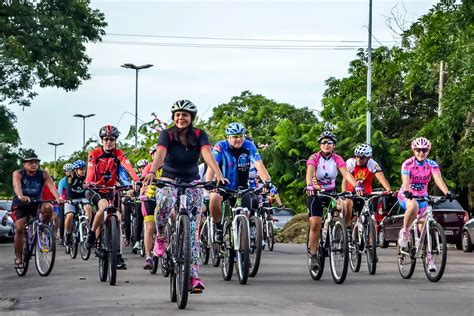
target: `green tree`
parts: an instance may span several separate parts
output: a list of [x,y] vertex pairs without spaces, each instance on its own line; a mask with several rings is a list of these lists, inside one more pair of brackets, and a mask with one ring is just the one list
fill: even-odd
[[16,119],[15,115],[4,106],[0,106],[0,127],[1,125],[0,134],[0,196],[9,196],[13,193],[12,186],[12,176],[13,170],[19,168],[19,156],[16,149],[20,141],[19,135],[14,125]]

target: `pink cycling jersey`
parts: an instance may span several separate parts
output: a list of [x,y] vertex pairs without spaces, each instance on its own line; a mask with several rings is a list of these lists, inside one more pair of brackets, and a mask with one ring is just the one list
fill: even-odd
[[307,162],[307,166],[311,165],[315,167],[316,171],[316,176],[318,185],[323,189],[327,191],[334,190],[336,186],[335,181],[338,174],[338,169],[346,166],[345,160],[338,155],[333,153],[328,157],[326,157],[319,152],[311,155]]
[[[409,175],[410,181],[410,187],[409,191],[415,196],[425,196],[429,194],[427,192],[428,188],[428,184],[433,174],[439,174],[440,170],[438,164],[433,160],[427,159],[421,162],[417,161],[414,156],[407,160],[403,163],[401,169],[401,174]],[[403,193],[401,189],[399,194]]]

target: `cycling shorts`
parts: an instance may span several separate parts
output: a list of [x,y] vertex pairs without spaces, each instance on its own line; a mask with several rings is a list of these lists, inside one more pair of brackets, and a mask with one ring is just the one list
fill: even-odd
[[[91,193],[90,200],[91,204],[92,204],[98,208],[98,203],[101,199],[105,199],[109,201],[113,199],[113,194],[110,192],[105,192],[107,193],[92,191],[91,189],[90,195]],[[117,195],[117,197],[114,201],[114,206],[118,208],[119,205],[118,204],[120,200]]]
[[[428,206],[428,202],[426,201],[416,201],[418,204],[419,209],[418,211],[418,215],[419,215],[423,214],[426,210]],[[406,210],[406,199],[403,201],[399,199],[399,203],[401,207],[405,210]]]
[[155,222],[155,218],[154,214],[155,214],[156,201],[148,200],[146,200],[142,202],[142,212],[144,220],[144,222]]
[[35,217],[36,216],[41,205],[41,202],[33,202],[35,203],[30,203],[22,205],[16,205],[12,207],[12,218],[15,223],[18,219],[20,219],[29,216]]
[[323,196],[319,196],[315,195],[316,196],[307,196],[306,199],[307,203],[308,215],[310,217],[314,216],[323,217],[323,210],[334,202],[331,198]]
[[[76,206],[74,204],[70,203],[65,203],[64,210],[64,214],[72,213],[75,214],[77,210]],[[89,203],[89,200],[85,198],[80,198],[78,199],[73,199],[72,202],[78,202]]]

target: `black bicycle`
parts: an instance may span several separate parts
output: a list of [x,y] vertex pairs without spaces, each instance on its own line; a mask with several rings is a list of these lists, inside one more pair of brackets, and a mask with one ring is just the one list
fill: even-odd
[[90,205],[90,202],[78,201],[74,201],[69,202],[75,207],[76,211],[74,214],[71,235],[72,233],[71,244],[67,244],[65,248],[65,252],[70,255],[72,259],[76,259],[79,250],[83,260],[87,260],[90,256],[91,250],[86,248],[85,245],[87,237],[90,227],[89,220],[85,214],[84,205]]

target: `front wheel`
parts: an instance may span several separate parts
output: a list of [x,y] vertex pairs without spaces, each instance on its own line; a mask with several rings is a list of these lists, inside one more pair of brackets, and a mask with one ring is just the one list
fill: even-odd
[[48,276],[51,272],[53,268],[55,260],[56,248],[56,243],[52,229],[49,225],[39,224],[37,228],[36,252],[35,256],[35,260],[36,266],[38,273],[42,276]]
[[117,257],[120,245],[119,244],[120,240],[119,234],[118,219],[114,216],[109,217],[108,230],[109,228],[108,250],[109,276],[108,274],[109,280],[109,285],[116,285],[117,267]]
[[190,278],[191,253],[190,221],[188,215],[179,215],[178,222],[179,226],[177,232],[176,241],[177,241],[175,257],[176,263],[174,266],[174,273],[171,275],[175,277],[177,304],[179,309],[183,309],[186,307],[188,299]]
[[330,230],[329,236],[330,240],[329,239],[330,262],[332,278],[336,284],[342,284],[347,276],[349,253],[347,238],[347,231],[345,227],[345,224],[342,218],[337,217],[333,219],[333,224]]
[[355,272],[359,272],[361,264],[361,254],[360,250],[361,238],[362,234],[359,230],[359,226],[356,222],[352,231],[352,237],[351,241],[349,245],[350,266],[352,271]]
[[226,219],[224,226],[223,235],[224,242],[222,246],[224,254],[222,259],[221,266],[221,270],[223,278],[226,282],[232,280],[235,257],[235,254],[233,246],[231,225],[232,223],[230,219]]
[[250,266],[251,264],[249,275],[251,277],[255,277],[258,271],[260,264],[262,249],[262,223],[260,219],[256,216],[252,216],[249,221],[250,231]]
[[236,265],[238,278],[240,284],[246,284],[248,279],[249,273],[250,258],[249,239],[248,222],[245,217],[242,217],[237,220],[237,236],[239,237],[239,241],[238,248],[236,252]]
[[403,279],[410,279],[414,273],[416,262],[416,258],[413,253],[415,249],[413,249],[414,241],[413,233],[411,233],[410,241],[407,248],[401,248],[400,245],[397,245],[397,251],[398,255],[397,260],[399,272]]
[[[428,238],[425,239],[425,245],[427,252],[431,248],[431,254],[428,252],[426,256],[423,256],[423,265],[425,273],[428,279],[432,282],[438,282],[442,278],[446,266],[447,252],[446,241],[446,237],[443,229],[440,224],[436,223],[431,223],[430,226],[429,231],[431,242],[431,247],[426,243],[428,242]],[[432,260],[432,265],[430,268],[429,261]]]
[[387,240],[386,241],[385,231],[383,227],[380,227],[379,236],[379,242],[380,248],[388,248],[389,244]]
[[107,281],[108,271],[108,257],[106,249],[107,247],[107,238],[105,228],[102,228],[101,233],[99,237],[100,238],[99,243],[99,248],[97,249],[99,256],[99,278],[101,282],[105,282]]
[[[29,241],[27,237],[27,230],[25,227],[25,231],[23,235],[23,239],[22,260],[22,265],[18,267],[15,268],[16,272],[18,276],[24,276],[27,272],[29,264],[30,257],[29,250]],[[15,253],[14,259],[16,260],[16,255]]]
[[75,217],[73,224],[72,241],[70,249],[70,255],[72,259],[75,259],[77,257],[79,241],[78,223],[76,218]]
[[366,243],[365,241],[368,267],[369,274],[374,275],[376,272],[377,261],[378,261],[376,250],[376,236],[375,225],[373,221],[369,219],[369,223],[365,226],[366,238]]
[[200,233],[200,247],[202,263],[203,265],[207,265],[209,263],[210,253],[210,243],[208,239],[208,222],[205,217],[201,222]]
[[269,221],[267,223],[268,228],[267,231],[266,241],[268,246],[268,250],[271,251],[273,251],[275,242],[274,233],[274,229],[273,222]]
[[83,237],[80,241],[79,246],[79,251],[82,259],[86,261],[89,259],[91,253],[91,249],[88,249],[85,244],[87,239],[88,233],[90,229],[88,221],[85,218],[81,223],[79,228],[80,230],[80,235],[78,235]]

